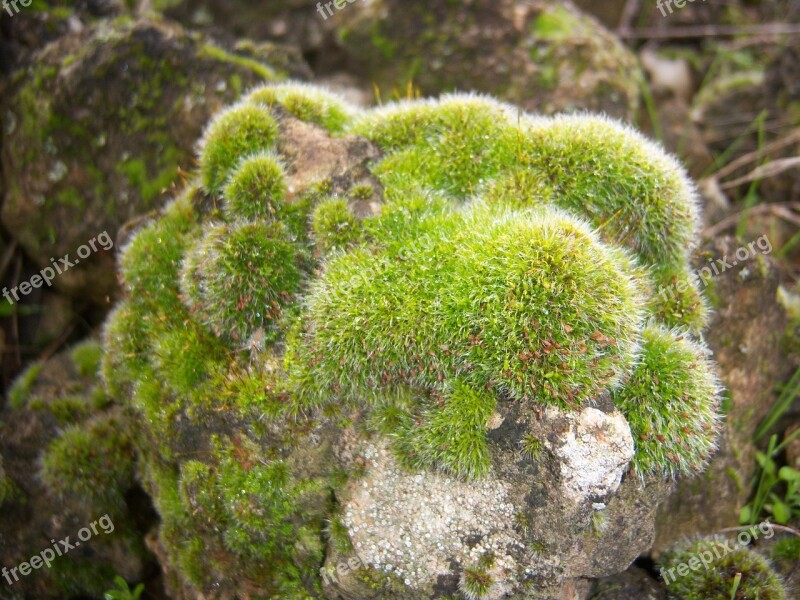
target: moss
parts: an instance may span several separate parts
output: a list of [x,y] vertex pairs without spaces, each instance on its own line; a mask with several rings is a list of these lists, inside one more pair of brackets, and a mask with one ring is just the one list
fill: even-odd
[[520,442],[522,451],[528,458],[533,459],[537,458],[540,454],[544,446],[542,441],[532,434],[526,434],[524,438]]
[[[356,398],[374,397],[381,388],[399,384],[443,391],[445,383],[461,375],[475,390],[496,387],[512,397],[575,407],[617,379],[632,357],[641,297],[637,285],[626,272],[627,258],[602,244],[585,224],[560,213],[504,213],[490,216],[478,210],[435,216],[419,223],[413,239],[400,238],[378,253],[360,249],[331,259],[323,278],[314,283],[307,297],[309,329],[305,348],[296,352],[306,356],[307,374],[296,368],[301,393],[312,405],[332,396]],[[380,302],[365,307],[360,298],[381,298]],[[592,289],[591,297],[580,291]]]
[[[787,598],[787,593],[779,577],[761,555],[745,547],[727,542],[720,538],[706,538],[680,544],[665,555],[660,571],[667,584],[668,590],[682,600],[721,600],[758,598],[762,600],[783,600]],[[688,574],[681,576],[675,570],[682,564],[689,566],[693,559],[699,566],[688,570]],[[741,573],[741,581],[733,595],[734,577]]]
[[[106,323],[102,372],[110,393],[127,399],[142,427],[140,474],[161,516],[160,539],[169,561],[186,581],[207,592],[223,580],[231,596],[242,592],[228,572],[265,597],[315,598],[326,550],[346,555],[350,545],[335,498],[364,462],[349,471],[322,460],[310,441],[346,428],[387,439],[402,464],[410,468],[440,469],[471,480],[491,470],[493,454],[486,427],[499,403],[517,402],[524,412],[546,405],[574,411],[611,393],[637,436],[636,471],[677,476],[701,468],[713,445],[717,422],[717,383],[703,345],[693,339],[705,321],[698,285],[676,301],[660,303],[655,294],[673,278],[689,280],[688,252],[695,239],[694,190],[677,164],[657,147],[617,123],[588,117],[536,119],[488,98],[461,95],[357,111],[324,91],[291,84],[260,88],[212,121],[201,143],[199,177],[206,196],[193,187],[136,232],[121,254],[121,268],[127,296]],[[360,134],[374,141],[384,154],[365,166],[378,181],[382,204],[368,216],[358,216],[349,206],[373,199],[376,186],[343,181],[353,173],[289,191],[279,128],[287,113],[340,135]],[[524,431],[519,434],[519,451],[535,460],[543,443]],[[470,584],[481,595],[480,581],[493,567],[479,563]],[[378,588],[387,580],[364,571]]]
[[93,412],[94,408],[87,397],[80,395],[68,395],[46,402],[43,398],[35,397],[29,402],[28,407],[32,410],[45,410],[52,414],[62,424],[69,424],[78,422],[86,418]]
[[627,418],[635,441],[636,451],[633,461],[634,469],[641,474],[657,473],[686,475],[701,471],[715,449],[719,426],[719,405],[721,388],[708,358],[709,350],[700,342],[692,341],[687,335],[658,326],[649,326],[643,333],[642,354],[629,381],[613,394],[613,400]]
[[88,340],[76,346],[70,352],[70,358],[74,366],[77,373],[82,377],[91,377],[97,374],[101,365],[103,353],[103,349],[101,343],[95,340]]
[[209,58],[217,61],[229,63],[251,71],[264,80],[271,81],[275,81],[279,79],[279,75],[274,70],[260,62],[250,58],[229,52],[212,44],[205,44],[201,47],[200,56]]
[[208,227],[202,238],[189,253],[185,262],[181,278],[183,293],[189,308],[209,330],[229,343],[242,345],[260,329],[267,343],[275,341],[280,335],[279,323],[285,306],[291,302],[299,288],[301,273],[297,262],[298,252],[281,225],[246,223]]
[[537,38],[552,40],[562,40],[567,39],[574,34],[576,23],[575,15],[562,6],[558,6],[553,9],[543,12],[537,17],[533,24],[532,33]]
[[484,600],[488,597],[494,581],[492,577],[485,568],[481,566],[466,568],[459,579],[459,589],[466,600]]
[[278,135],[278,125],[266,107],[260,104],[248,103],[241,103],[223,112],[215,118],[206,130],[200,145],[200,168],[204,188],[211,193],[219,192],[240,160],[250,155],[269,150],[273,145]]
[[50,491],[57,494],[70,494],[91,504],[101,510],[118,508],[124,504],[124,495],[133,485],[135,454],[133,436],[128,423],[113,415],[105,414],[94,418],[84,424],[68,427],[47,449],[42,460],[41,478]]
[[771,553],[772,558],[776,560],[781,560],[792,561],[796,563],[800,560],[800,537],[792,536],[777,541],[772,548]]
[[330,198],[317,204],[313,212],[312,219],[313,235],[317,248],[326,253],[337,250],[342,250],[355,243],[361,238],[362,234],[361,222],[355,216],[350,209],[346,200],[342,198]]
[[286,212],[285,203],[286,184],[284,170],[279,158],[274,153],[261,153],[246,158],[232,175],[224,189],[225,211],[230,219],[253,220],[263,219],[267,220],[278,219]]
[[290,84],[268,85],[255,89],[246,97],[245,101],[265,105],[271,107],[277,104],[281,106],[291,115],[301,120],[319,125],[331,132],[341,132],[353,117],[349,108],[336,96],[323,90],[317,86],[301,83],[288,83]]
[[34,363],[21,373],[12,384],[9,390],[8,395],[9,406],[14,409],[22,409],[29,400],[32,390],[43,368],[43,363]]
[[325,492],[313,482],[295,479],[284,461],[254,461],[258,454],[253,446],[242,440],[227,440],[220,438],[214,442],[214,453],[219,459],[214,465],[191,460],[182,465],[179,487],[181,508],[178,513],[190,515],[190,520],[199,531],[216,531],[217,543],[240,558],[248,571],[251,566],[260,565],[258,570],[253,569],[251,575],[269,589],[298,591],[303,588],[297,564],[318,570],[324,557],[319,538],[321,522],[316,523],[316,533],[307,527],[315,520],[313,513],[301,514],[298,509],[304,505],[302,498]]
[[407,418],[390,434],[394,441],[396,450],[402,463],[414,468],[429,467],[438,467],[467,479],[479,478],[489,471],[491,463],[486,437],[487,422],[494,410],[496,401],[492,394],[474,390],[460,382],[456,382],[450,392],[437,403],[427,406],[412,418]]

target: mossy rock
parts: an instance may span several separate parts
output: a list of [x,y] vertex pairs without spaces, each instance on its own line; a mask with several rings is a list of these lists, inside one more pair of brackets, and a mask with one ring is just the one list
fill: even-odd
[[0,597],[64,598],[84,595],[98,597],[112,586],[115,575],[120,574],[130,581],[141,580],[154,561],[145,548],[144,535],[155,518],[147,500],[134,479],[136,463],[135,428],[126,411],[111,401],[99,379],[99,370],[103,349],[96,339],[89,339],[49,359],[33,365],[18,379],[14,387],[15,402],[0,411],[0,526],[4,539],[14,543],[0,543],[0,562],[10,568],[30,559],[49,546],[45,540],[70,538],[71,543],[80,542],[69,552],[55,558],[50,567],[36,570],[9,585],[4,577],[0,582]]
[[[700,334],[707,311],[696,281],[686,274],[681,295],[658,294],[688,272],[699,220],[695,189],[676,160],[635,131],[606,117],[534,117],[487,97],[463,94],[360,110],[324,90],[291,83],[258,88],[213,119],[198,146],[200,171],[168,206],[141,224],[122,251],[121,274],[127,294],[105,325],[103,375],[112,393],[126,397],[141,430],[139,474],[162,519],[155,547],[174,589],[287,598],[328,597],[335,593],[320,577],[329,544],[364,561],[342,589],[370,588],[379,597],[428,597],[486,588],[480,595],[529,594],[534,588],[556,590],[570,578],[599,576],[624,569],[650,541],[633,523],[649,522],[669,480],[702,470],[716,441],[720,387]],[[398,509],[396,530],[414,545],[410,556],[398,558],[391,578],[377,548],[394,547],[387,529],[358,521],[369,506]],[[419,522],[414,502],[445,511],[450,493],[470,507],[450,530],[440,516]],[[397,500],[390,490],[417,488],[422,477],[430,492]],[[575,554],[594,527],[600,540],[587,558]],[[647,445],[640,435],[650,432],[665,439],[664,449]],[[543,548],[572,567],[566,571],[543,559]],[[476,547],[499,558],[480,563]],[[416,529],[428,525],[437,529],[430,539]],[[503,525],[486,531],[483,518]],[[622,476],[632,465],[639,478]]]
[[6,176],[2,220],[39,268],[51,266],[51,259],[69,254],[74,265],[55,278],[54,285],[67,292],[105,304],[108,293],[115,289],[114,256],[107,241],[77,258],[78,249],[105,231],[113,243],[121,225],[163,204],[171,187],[180,179],[180,169],[190,169],[194,145],[210,115],[257,82],[280,80],[286,74],[243,54],[229,52],[196,35],[189,34],[176,25],[122,18],[112,21],[100,21],[62,37],[41,49],[29,69],[16,72],[4,97],[9,99],[3,116],[6,134],[1,155]]
[[333,17],[338,40],[360,72],[379,86],[385,99],[396,93],[404,97],[409,86],[417,87],[426,95],[458,90],[482,91],[519,105],[528,110],[547,113],[593,110],[631,121],[639,103],[638,70],[636,59],[621,42],[592,18],[581,13],[572,4],[505,0],[488,3],[436,0],[425,4],[409,3],[398,0],[381,0],[367,5],[348,6]]

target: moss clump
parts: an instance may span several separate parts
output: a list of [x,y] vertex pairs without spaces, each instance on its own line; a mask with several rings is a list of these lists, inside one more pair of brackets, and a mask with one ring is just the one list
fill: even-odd
[[90,377],[96,375],[99,371],[102,360],[103,350],[101,343],[95,340],[88,340],[74,347],[69,354],[77,373],[82,377]]
[[[387,240],[384,251],[357,249],[330,260],[323,278],[313,283],[307,296],[307,330],[304,347],[292,350],[307,359],[291,372],[299,379],[298,394],[310,405],[320,404],[333,397],[372,398],[397,385],[441,391],[458,376],[475,389],[493,388],[515,398],[575,408],[616,382],[633,357],[642,297],[637,281],[630,276],[629,257],[603,244],[585,224],[563,213],[488,213],[476,210],[432,216],[415,225],[415,238]],[[363,303],[363,298],[375,298],[374,303]]]
[[330,198],[318,204],[313,212],[312,221],[313,237],[318,249],[326,252],[345,249],[359,240],[362,234],[361,222],[356,217],[350,209],[346,200],[342,198]]
[[[219,460],[212,465],[191,459],[182,465],[179,483],[179,506],[173,507],[181,520],[188,519],[193,530],[209,533],[210,542],[238,557],[266,589],[285,592],[288,598],[304,589],[297,565],[317,566],[322,564],[324,550],[320,540],[321,523],[312,511],[302,511],[308,504],[308,499],[318,497],[325,489],[314,482],[295,479],[284,460],[263,461],[254,447],[243,440],[214,439],[215,454]],[[273,568],[267,571],[256,569],[260,564],[270,564]],[[197,583],[202,583],[205,574],[198,573]],[[215,550],[214,545],[204,552]]]
[[218,115],[207,129],[200,144],[200,169],[204,188],[210,193],[218,193],[229,176],[240,161],[247,156],[270,149],[278,135],[278,124],[264,105],[243,102]]
[[217,336],[231,343],[243,343],[261,328],[267,340],[272,341],[280,334],[278,326],[284,307],[293,301],[301,280],[297,251],[282,226],[261,223],[209,226],[202,238],[188,254],[183,267],[181,282],[186,303],[192,313]]
[[286,190],[285,174],[280,161],[275,154],[266,152],[247,157],[233,174],[224,189],[225,211],[230,219],[251,221],[261,219],[269,220],[279,217],[284,211],[284,198]]
[[496,398],[486,391],[477,391],[460,382],[455,382],[450,390],[437,401],[429,401],[416,411],[400,413],[398,422],[394,428],[384,431],[393,438],[396,450],[401,462],[412,468],[438,467],[462,477],[472,479],[485,475],[492,466],[485,434],[488,421],[495,407]]
[[34,363],[18,376],[11,386],[8,393],[8,399],[10,407],[14,409],[19,409],[23,408],[30,398],[31,392],[43,368],[43,363]]
[[43,457],[40,475],[46,486],[56,494],[70,494],[91,503],[100,510],[117,508],[124,505],[123,493],[132,487],[136,454],[129,423],[116,416],[106,413],[83,424],[69,427],[49,446]]
[[472,567],[464,570],[459,581],[459,589],[466,600],[485,600],[488,596],[494,581],[491,575],[483,567]]
[[[707,538],[681,544],[666,554],[661,567],[661,574],[665,581],[670,592],[682,600],[744,600],[756,598],[763,600],[783,600],[787,598],[787,593],[779,577],[772,569],[766,559],[759,554],[743,546],[734,544],[721,538]],[[734,579],[737,574],[741,574],[741,581],[734,596],[732,592],[735,587]],[[677,570],[682,564],[688,573],[681,576]],[[695,563],[699,566],[691,568]]]
[[641,474],[657,473],[670,475],[685,474],[702,471],[716,446],[719,424],[719,395],[721,390],[708,358],[709,350],[685,334],[656,325],[647,327],[643,333],[641,356],[628,382],[613,394],[614,401],[629,421],[637,448],[633,463],[635,470]]
[[352,117],[352,112],[340,98],[316,86],[302,83],[287,83],[275,85],[266,85],[255,89],[246,97],[245,101],[262,104],[271,107],[277,104],[284,108],[288,113],[301,120],[321,126],[331,132],[341,132]]

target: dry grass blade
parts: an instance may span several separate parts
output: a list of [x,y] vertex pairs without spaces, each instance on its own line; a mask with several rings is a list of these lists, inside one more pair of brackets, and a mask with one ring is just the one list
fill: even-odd
[[737,187],[737,186],[755,181],[774,177],[792,168],[800,166],[800,156],[795,156],[771,161],[754,169],[745,176],[720,184],[721,189],[725,190]]

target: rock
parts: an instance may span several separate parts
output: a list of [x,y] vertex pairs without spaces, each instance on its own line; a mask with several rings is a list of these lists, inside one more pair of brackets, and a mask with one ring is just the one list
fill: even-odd
[[[620,481],[633,455],[633,441],[625,418],[617,411],[608,414],[591,407],[577,414],[548,409],[528,434],[544,441],[540,454],[531,459],[520,453],[520,445],[512,442],[521,425],[521,415],[510,413],[498,417],[499,424],[490,434],[496,471],[476,482],[464,482],[443,472],[405,472],[385,446],[367,442],[365,447],[351,453],[367,461],[363,477],[356,479],[339,495],[342,519],[352,541],[352,555],[330,554],[324,571],[327,597],[366,598],[394,598],[401,588],[405,597],[423,599],[458,593],[466,574],[491,556],[491,565],[483,569],[493,583],[485,598],[517,597],[523,589],[536,590],[540,597],[572,598],[570,590],[584,589],[587,579],[615,573],[626,568],[652,541],[654,508],[670,487],[662,483],[645,484],[628,476],[620,488]],[[377,586],[373,583],[388,579],[401,587]]]
[[635,57],[611,34],[593,19],[582,14],[570,4],[536,1],[500,0],[488,3],[470,2],[454,4],[445,0],[438,0],[421,5],[393,0],[378,0],[367,4],[358,4],[339,11],[333,18],[339,40],[354,66],[365,76],[379,85],[388,98],[394,89],[404,96],[410,82],[426,95],[455,90],[472,90],[491,94],[528,110],[543,113],[586,110],[604,113],[630,121],[639,103],[638,65]]
[[[9,392],[10,405],[0,411],[0,562],[10,569],[53,547],[46,541],[55,540],[61,550],[74,543],[74,548],[46,568],[35,570],[27,576],[9,575],[12,583],[0,578],[0,596],[11,597],[60,598],[84,594],[99,596],[113,585],[112,578],[118,574],[130,581],[140,581],[153,562],[141,541],[155,515],[133,479],[134,452],[129,421],[119,406],[110,403],[97,379],[101,349],[97,341],[88,341],[41,364],[33,364],[17,381]],[[70,536],[66,546],[60,543]]]
[[328,25],[316,10],[315,5],[304,0],[271,0],[265,1],[233,0],[203,0],[190,2],[180,0],[171,2],[164,10],[164,15],[193,28],[202,28],[217,32],[222,29],[229,35],[239,38],[245,37],[256,40],[270,40],[297,47],[304,51],[319,50],[326,35]]
[[[167,207],[131,226],[119,263],[126,294],[105,324],[103,374],[110,393],[125,400],[140,427],[138,474],[161,518],[157,534],[148,538],[173,596],[380,598],[437,598],[460,593],[469,598],[585,598],[592,579],[624,570],[653,543],[655,509],[674,479],[701,471],[716,439],[719,387],[702,338],[704,308],[687,270],[698,221],[693,187],[678,164],[659,147],[617,122],[593,117],[518,115],[517,110],[489,98],[461,94],[361,110],[314,86],[292,83],[260,87],[212,119],[201,140],[198,173]],[[685,296],[656,298],[656,286],[678,284]]]
[[[176,27],[155,22],[122,20],[100,22],[64,36],[42,49],[27,69],[16,73],[3,116],[2,168],[5,180],[5,195],[2,211],[3,224],[16,236],[26,252],[40,268],[69,253],[74,261],[79,248],[105,231],[112,239],[121,224],[160,205],[184,168],[192,168],[194,143],[209,115],[239,94],[242,88],[264,79],[277,79],[281,73],[242,55],[229,53],[206,40]],[[100,304],[116,287],[113,252],[89,252],[86,262],[59,275],[53,283],[68,294],[80,294]]]
[[754,431],[776,399],[775,382],[786,381],[793,367],[781,347],[781,340],[787,327],[786,315],[776,298],[780,275],[769,258],[761,254],[744,261],[735,257],[740,245],[733,238],[725,237],[713,241],[697,258],[696,265],[708,266],[709,261],[727,257],[727,263],[739,262],[711,279],[707,291],[715,308],[706,338],[713,351],[724,384],[729,391],[727,414],[719,448],[706,472],[697,478],[679,483],[676,491],[659,507],[653,552],[655,556],[680,539],[700,534],[707,534],[738,525],[739,512],[751,495],[750,482],[757,466],[752,439]]
[[667,591],[659,585],[657,581],[641,568],[633,566],[626,571],[608,577],[602,578],[595,582],[592,591],[591,600],[667,600]]

